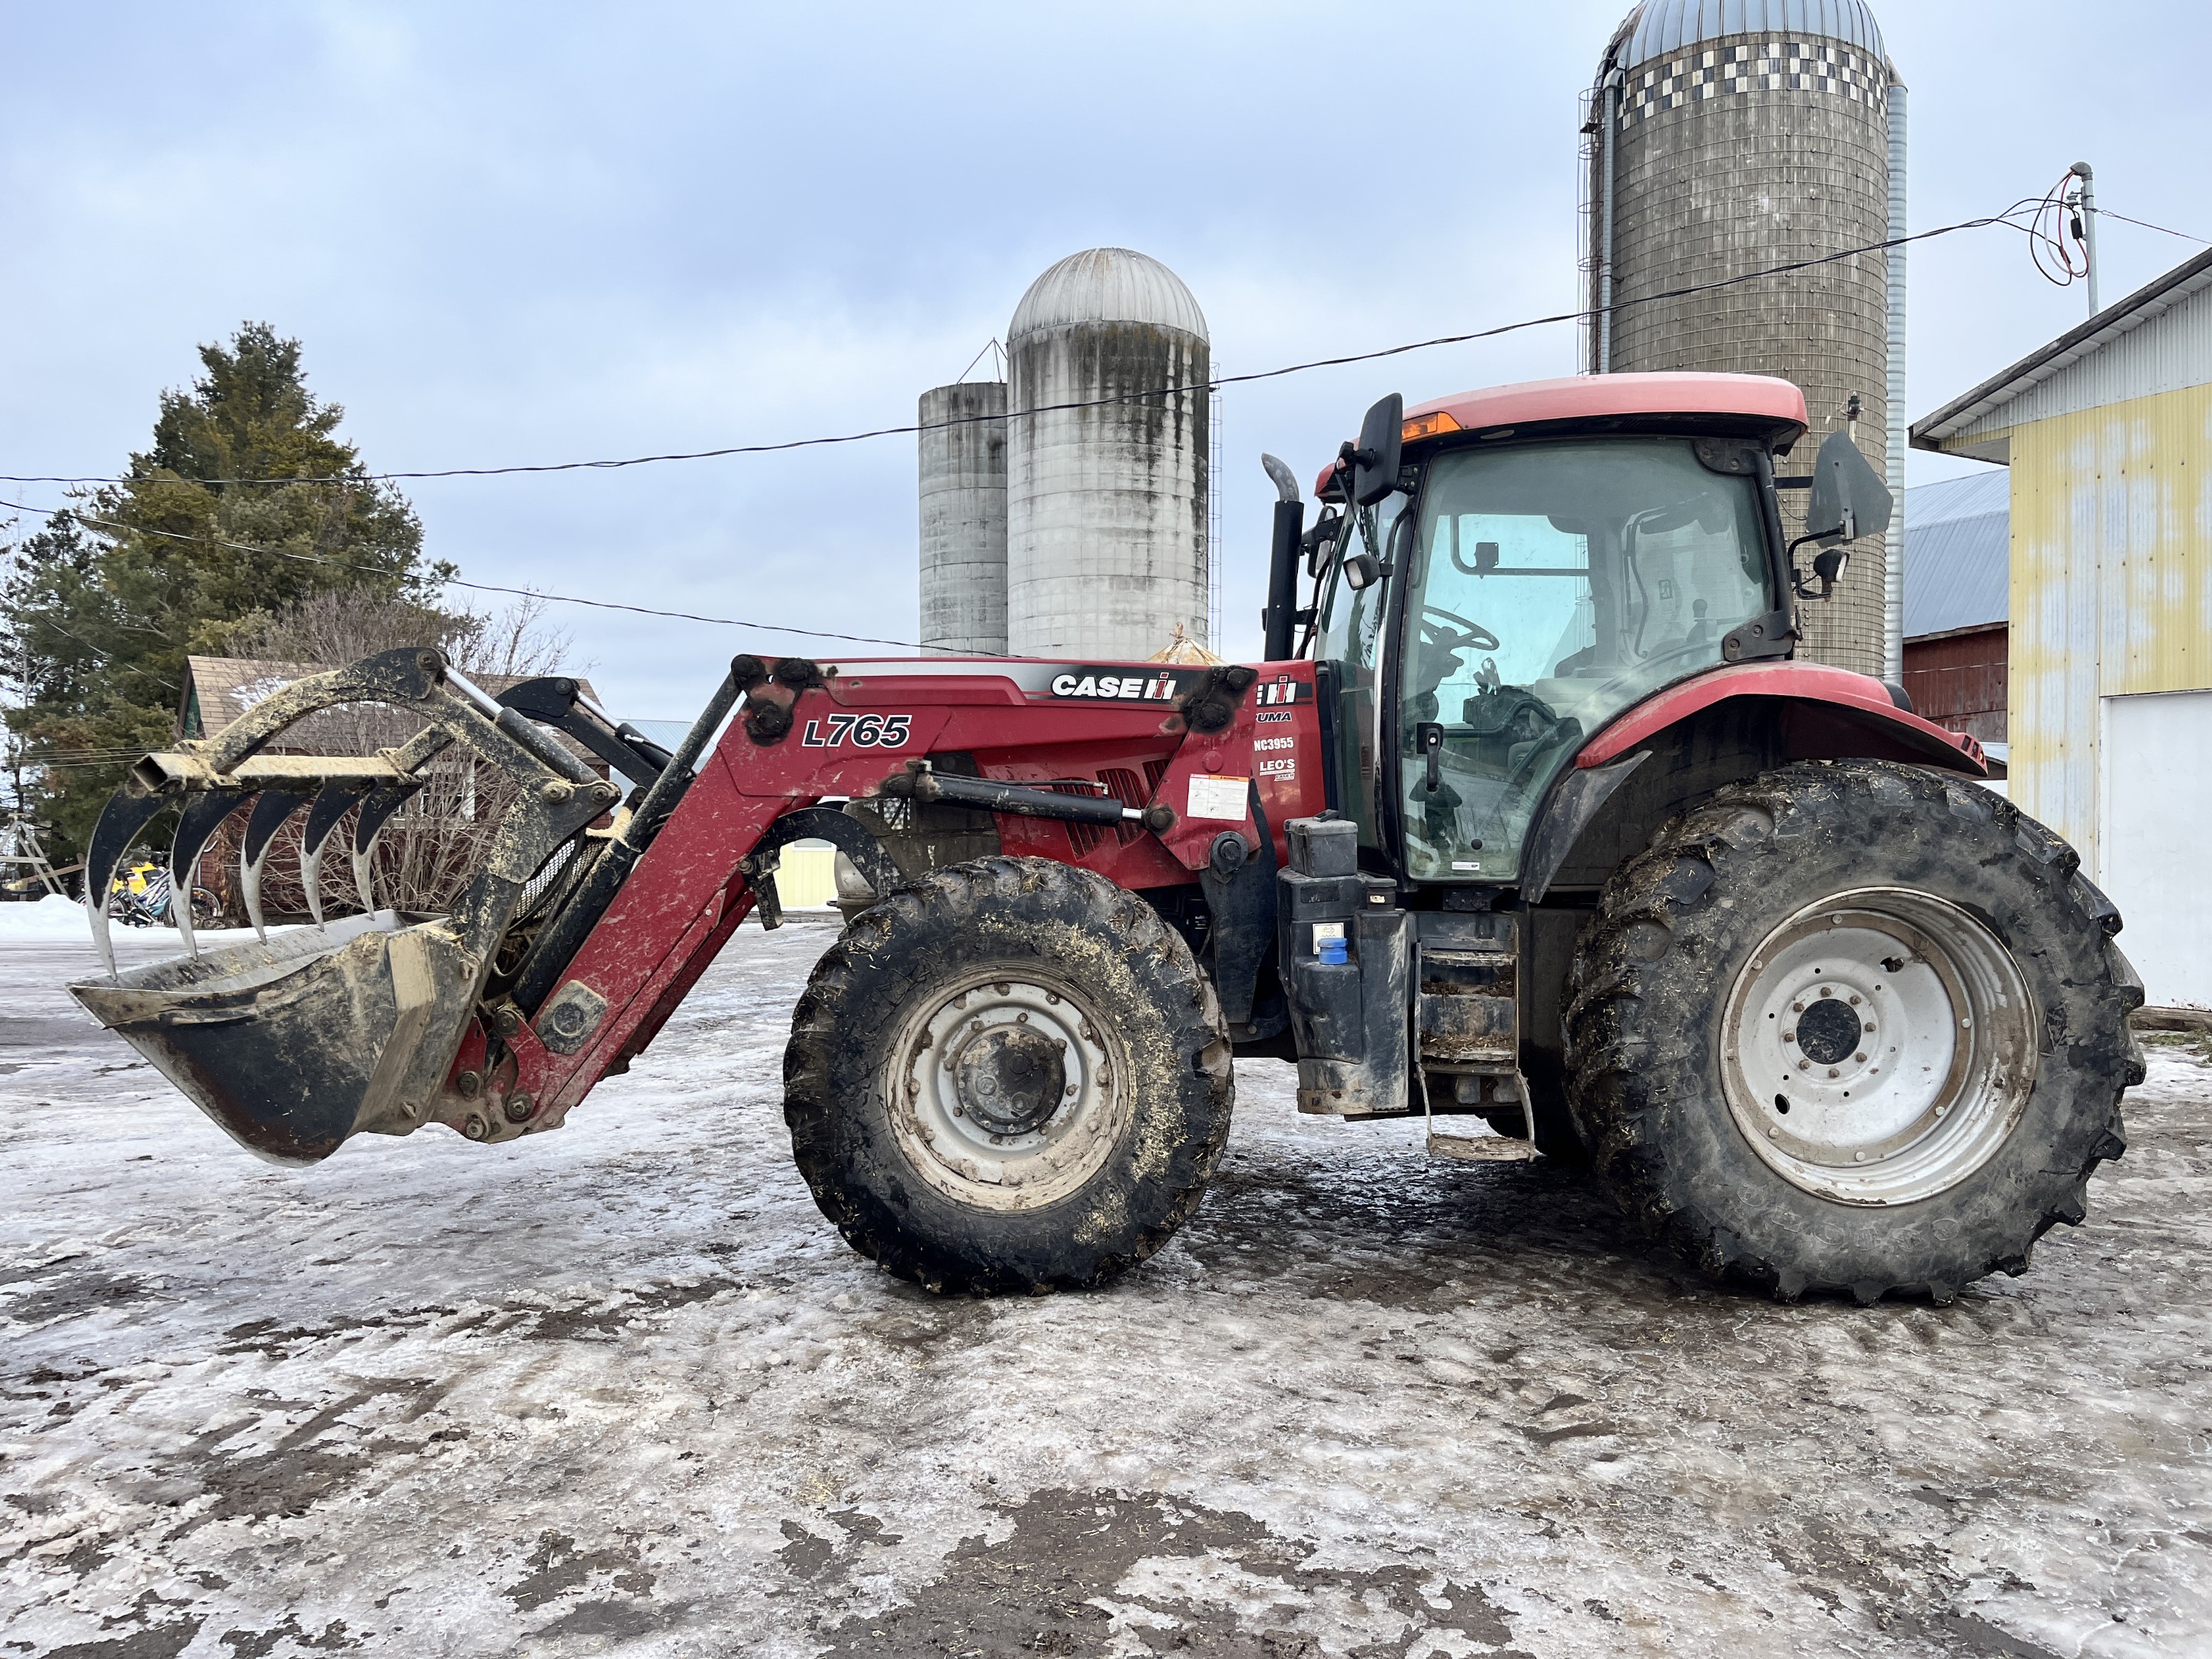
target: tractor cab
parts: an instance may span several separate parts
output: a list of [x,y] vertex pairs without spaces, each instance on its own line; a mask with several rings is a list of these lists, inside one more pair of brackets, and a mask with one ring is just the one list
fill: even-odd
[[[1805,432],[1802,397],[1785,382],[1742,376],[1623,375],[1538,384],[1439,401],[1402,415],[1394,398],[1376,405],[1362,435],[1320,477],[1324,516],[1302,542],[1315,592],[1304,647],[1334,678],[1343,811],[1358,820],[1370,857],[1413,884],[1513,884],[1520,878],[1529,831],[1553,786],[1593,735],[1668,686],[1730,664],[1790,656],[1796,637],[1792,601],[1805,590],[1783,538],[1773,465]],[[1853,449],[1851,532],[1877,532],[1888,520],[1887,494]],[[1841,546],[1837,526],[1807,539]]]

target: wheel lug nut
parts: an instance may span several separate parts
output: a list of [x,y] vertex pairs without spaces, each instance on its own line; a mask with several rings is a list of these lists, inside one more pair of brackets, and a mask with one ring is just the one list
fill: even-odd
[[1827,1071],[1828,1077],[1833,1079],[1839,1076],[1839,1070],[1835,1067],[1830,1067]]
[[1832,998],[1832,991],[1830,988],[1823,986],[1819,992],[1819,996],[1823,999]]
[[1811,1066],[1810,1060],[1804,1060],[1801,1059],[1798,1064],[1800,1070],[1809,1070]]
[[1862,1001],[1861,996],[1853,994],[1849,999],[1850,1004],[1855,1006],[1860,1005]]
[[1853,1058],[1856,1063],[1863,1063],[1867,1059],[1866,1053],[1861,1052],[1855,1054]]
[[1795,1043],[1795,1030],[1784,1031],[1782,1040],[1786,1043]]
[[1793,1004],[1793,1012],[1800,1013],[1805,1012],[1805,1004],[1801,1001]]

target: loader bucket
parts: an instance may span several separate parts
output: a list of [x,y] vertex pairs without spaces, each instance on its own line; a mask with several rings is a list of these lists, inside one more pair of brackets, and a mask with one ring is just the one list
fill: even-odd
[[187,957],[152,963],[110,979],[73,984],[70,990],[102,1024],[118,1032],[238,1142],[270,1162],[300,1166],[320,1161],[356,1132],[407,1133],[428,1117],[468,1018],[480,966],[445,920],[404,926],[388,910]]
[[[107,975],[70,988],[100,1024],[118,1032],[238,1142],[270,1161],[298,1166],[319,1162],[356,1133],[406,1133],[426,1121],[446,1121],[473,1141],[502,1142],[538,1127],[520,1091],[487,1110],[478,1094],[535,1004],[518,1006],[494,969],[539,874],[620,799],[620,790],[522,714],[476,688],[434,649],[406,647],[295,681],[212,735],[140,757],[94,828],[87,857],[88,913]],[[258,940],[204,951],[184,910],[174,911],[188,956],[118,972],[105,908],[110,874],[135,842],[171,807],[177,815],[170,855],[173,894],[186,894],[204,849],[232,813],[246,812],[237,885]],[[410,924],[376,901],[373,852],[386,824],[422,791],[432,763],[456,750],[455,764],[497,768],[515,783],[448,915]],[[279,737],[324,712],[356,703],[400,711],[414,734],[366,756],[270,750]],[[300,862],[313,926],[270,935],[260,907],[259,873],[276,832],[304,807]],[[732,674],[642,803],[645,824],[664,819],[740,690]],[[365,914],[325,923],[319,870],[325,848],[350,817],[352,869]],[[447,1079],[465,1036],[483,1029],[492,1065]],[[619,729],[597,715],[586,734],[631,761]],[[562,696],[532,702],[538,717],[568,721],[574,684]],[[629,857],[606,867],[626,872],[645,844],[633,813]],[[572,957],[582,933],[572,930],[553,968]]]

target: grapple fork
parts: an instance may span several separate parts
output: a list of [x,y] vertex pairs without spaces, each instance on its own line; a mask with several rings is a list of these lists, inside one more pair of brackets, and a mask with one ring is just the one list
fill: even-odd
[[[613,805],[618,793],[554,740],[454,674],[435,650],[404,648],[295,683],[214,736],[142,757],[95,828],[87,865],[88,902],[108,975],[70,988],[98,1020],[123,1036],[238,1141],[272,1161],[298,1164],[320,1160],[355,1132],[404,1133],[438,1113],[441,1085],[530,878],[560,846]],[[456,745],[505,772],[520,785],[520,799],[495,828],[487,857],[451,915],[413,924],[374,906],[370,860],[379,830],[422,782],[430,762]],[[166,809],[180,808],[171,862],[177,903],[188,908],[191,876],[208,839],[250,799],[241,881],[257,941],[201,953],[183,921],[190,956],[117,974],[106,930],[105,897],[112,872],[132,842]],[[367,702],[403,709],[424,723],[416,738],[370,757],[267,756],[261,752],[289,726],[331,708]],[[302,856],[317,926],[270,939],[263,927],[258,894],[261,866],[277,829],[302,805],[309,808]],[[354,811],[353,862],[365,914],[323,926],[316,887],[321,849],[349,811]]]

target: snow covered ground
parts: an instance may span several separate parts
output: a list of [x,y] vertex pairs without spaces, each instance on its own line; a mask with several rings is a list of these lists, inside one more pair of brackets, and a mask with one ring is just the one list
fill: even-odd
[[[828,1231],[790,1165],[780,1113],[780,1056],[791,1006],[830,928],[819,919],[738,938],[648,1055],[550,1135],[487,1150],[441,1131],[359,1142],[307,1173],[256,1164],[75,1009],[60,984],[92,964],[76,939],[0,940],[0,1151],[10,1194],[0,1224],[0,1652],[66,1659],[242,1659],[355,1650],[422,1655],[2185,1655],[2212,1652],[2212,1312],[2208,1312],[2212,1070],[2168,1048],[2130,1106],[2130,1152],[2094,1186],[2089,1224],[2046,1238],[2028,1278],[1980,1284],[1951,1306],[1777,1305],[1714,1288],[1630,1238],[1601,1201],[1556,1167],[1431,1162],[1413,1127],[1300,1120],[1282,1065],[1242,1066],[1237,1125],[1221,1177],[1194,1224],[1151,1264],[1105,1293],[1002,1302],[939,1301],[876,1273]],[[173,941],[118,930],[126,959]]]

